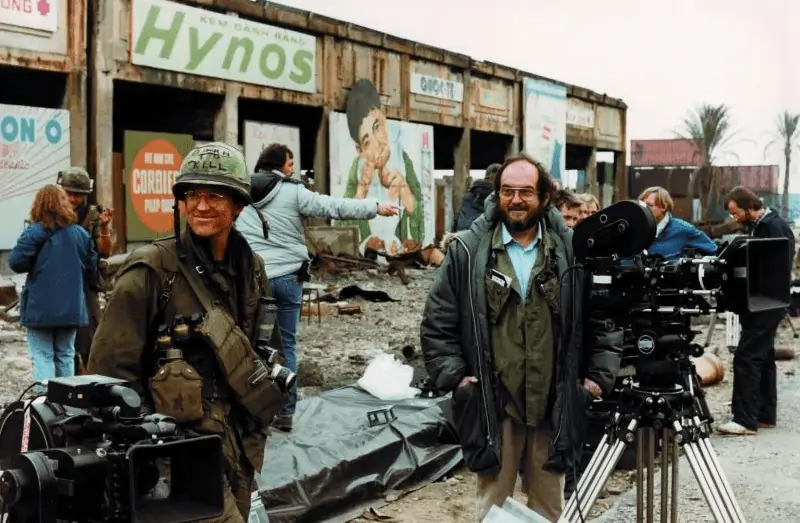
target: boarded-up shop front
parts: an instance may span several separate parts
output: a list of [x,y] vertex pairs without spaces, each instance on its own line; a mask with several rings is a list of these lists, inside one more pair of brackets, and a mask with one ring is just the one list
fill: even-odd
[[[473,65],[470,77],[469,104],[465,106],[465,129],[469,129],[469,139],[468,150],[462,142],[460,150],[469,151],[469,164],[465,170],[456,169],[453,184],[453,217],[457,217],[465,191],[469,189],[466,178],[470,170],[486,170],[492,163],[502,163],[506,156],[516,154],[520,151],[521,119],[519,85],[516,71],[494,63],[478,62]],[[465,155],[459,151],[456,155],[457,164],[466,160]],[[461,178],[462,172],[465,178]]]
[[429,236],[430,241],[436,241],[444,231],[452,228],[453,212],[452,192],[447,195],[451,197],[451,202],[445,202],[443,188],[433,175],[434,171],[445,171],[452,180],[452,172],[468,169],[468,152],[469,130],[464,129],[464,106],[469,104],[469,89],[465,81],[464,67],[469,68],[469,58],[453,55],[457,63],[450,66],[421,60],[411,59],[403,76],[408,80],[400,85],[407,86],[408,108],[408,119],[422,129],[428,129],[432,138],[432,163],[430,172],[425,175],[422,193],[423,199],[431,198],[425,205],[432,219],[426,221],[427,225],[433,228],[433,234]]
[[[84,5],[83,0],[56,0],[36,6],[34,2],[0,2],[0,124],[0,212],[5,220],[0,239],[0,254],[12,249],[23,229],[35,194],[43,185],[56,182],[59,171],[71,165],[86,166],[86,105]],[[0,255],[2,271],[6,270],[5,256]]]
[[580,88],[541,78],[524,77],[523,82],[523,138],[524,150],[543,163],[562,186],[593,194],[599,198],[603,206],[608,205],[614,200],[626,197],[627,193],[625,126],[625,104],[620,101]]
[[[96,65],[95,98],[92,133],[96,147],[95,166],[99,176],[98,192],[105,204],[115,203],[120,212],[115,227],[120,233],[120,248],[131,247],[172,232],[171,184],[185,154],[201,142],[220,141],[241,146],[251,171],[262,149],[271,142],[286,143],[295,154],[295,171],[311,167],[322,111],[313,107],[310,118],[299,105],[289,106],[290,101],[311,105],[318,102],[317,38],[237,16],[163,0],[139,0],[109,4],[109,15],[100,24],[93,51]],[[201,47],[192,47],[194,41],[205,42]],[[116,70],[116,74],[102,73],[102,69]],[[130,28],[130,34],[120,32],[120,28]]]

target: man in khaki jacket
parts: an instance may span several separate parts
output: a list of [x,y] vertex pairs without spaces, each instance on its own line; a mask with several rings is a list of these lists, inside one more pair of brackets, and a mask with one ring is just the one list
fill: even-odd
[[[248,395],[247,379],[253,369],[243,369],[238,375],[245,376],[243,385],[230,370],[252,364],[261,325],[265,323],[259,300],[272,294],[262,260],[251,251],[246,241],[232,226],[244,206],[250,203],[250,181],[243,156],[236,148],[219,142],[198,147],[186,156],[174,186],[176,235],[134,251],[118,273],[116,284],[93,341],[87,371],[126,380],[142,395],[143,404],[150,410],[178,419],[180,433],[188,436],[214,434],[222,437],[224,458],[224,513],[213,522],[242,523],[248,520],[255,473],[261,470],[269,422],[285,403],[288,396],[271,380],[265,380]],[[189,319],[195,313],[203,314],[202,342],[188,342],[182,359],[164,362],[156,349],[156,331],[160,325],[172,325],[177,314]],[[181,232],[177,201],[185,202],[187,227]],[[273,327],[272,346],[280,347],[279,330]],[[199,374],[202,380],[188,378]]]

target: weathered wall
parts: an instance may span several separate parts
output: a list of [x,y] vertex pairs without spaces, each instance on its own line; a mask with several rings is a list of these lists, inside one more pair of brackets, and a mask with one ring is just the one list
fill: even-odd
[[21,67],[67,74],[66,89],[61,107],[70,111],[71,164],[85,166],[87,161],[86,110],[87,105],[86,40],[87,31],[86,16],[86,0],[56,0],[52,21],[45,17],[40,19],[38,23],[52,24],[52,30],[11,25],[2,25],[0,31],[0,65]]
[[[514,148],[519,150],[522,125],[522,72],[488,62],[476,62],[463,55],[433,48],[314,14],[273,4],[238,0],[183,0],[180,5],[209,9],[203,22],[221,28],[223,41],[230,43],[233,15],[245,25],[268,24],[275,30],[290,30],[315,43],[314,88],[295,90],[250,82],[240,75],[223,78],[200,67],[192,70],[183,65],[134,57],[137,43],[132,32],[136,23],[131,0],[95,0],[94,43],[90,52],[94,59],[92,93],[94,112],[91,116],[92,170],[96,175],[98,200],[105,204],[113,204],[112,155],[114,80],[124,80],[226,95],[214,126],[214,139],[242,142],[238,132],[238,100],[242,97],[324,108],[315,146],[314,167],[318,190],[328,193],[328,120],[331,112],[344,111],[350,87],[360,78],[368,78],[377,87],[387,118],[465,129],[463,137],[454,151],[453,199],[460,200],[470,166],[470,129],[515,136]],[[584,89],[570,86],[567,93],[571,101],[568,117],[568,142],[600,149],[625,150],[624,103]],[[221,60],[226,51],[217,49],[209,55]],[[141,0],[138,5],[158,4],[160,0]]]
[[[3,25],[0,31],[0,62],[4,65],[10,65],[65,72],[69,71],[68,48],[70,37],[70,24],[67,0],[57,0],[56,16],[57,20],[57,27],[54,32],[11,25]],[[81,1],[75,1],[79,6]]]

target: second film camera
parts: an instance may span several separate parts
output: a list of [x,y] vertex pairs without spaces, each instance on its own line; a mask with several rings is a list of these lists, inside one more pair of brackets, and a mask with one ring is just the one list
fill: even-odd
[[177,435],[177,420],[160,414],[142,415],[140,396],[123,381],[100,375],[85,375],[66,378],[58,378],[48,381],[46,397],[11,403],[0,417],[0,520],[16,523],[54,523],[58,521],[179,523],[220,516],[224,506],[222,476],[222,442],[218,436],[182,437]]

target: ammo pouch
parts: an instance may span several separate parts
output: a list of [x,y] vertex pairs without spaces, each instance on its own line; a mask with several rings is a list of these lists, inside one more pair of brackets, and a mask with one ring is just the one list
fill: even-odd
[[150,380],[150,390],[156,412],[173,418],[179,422],[187,422],[198,421],[204,417],[203,404],[203,378],[185,359],[175,359],[165,363]]
[[232,316],[225,310],[216,306],[208,309],[198,332],[206,341],[214,352],[220,368],[230,388],[239,402],[255,420],[263,425],[268,425],[283,407],[286,401],[286,397],[272,380],[266,377],[254,384],[250,385],[250,378],[258,369],[258,365],[262,363],[254,351],[247,336],[235,323]]

